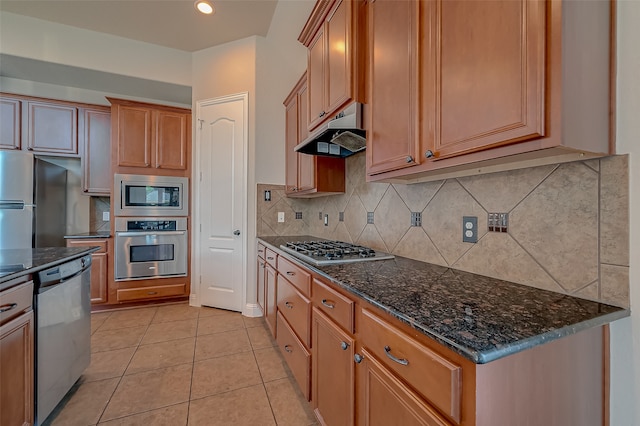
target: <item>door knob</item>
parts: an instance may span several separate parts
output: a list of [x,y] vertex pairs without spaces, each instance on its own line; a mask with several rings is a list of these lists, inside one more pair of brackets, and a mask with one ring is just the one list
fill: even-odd
[[240,230],[234,230],[233,233],[235,236],[239,236],[240,234]]

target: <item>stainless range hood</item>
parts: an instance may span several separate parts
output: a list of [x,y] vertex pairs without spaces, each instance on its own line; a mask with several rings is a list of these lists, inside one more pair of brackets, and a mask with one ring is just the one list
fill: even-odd
[[306,139],[294,148],[295,151],[306,154],[336,157],[346,157],[356,153],[365,149],[366,145],[366,132],[362,128],[361,118],[362,110],[362,104],[358,103],[352,103],[333,119],[323,124],[317,129]]

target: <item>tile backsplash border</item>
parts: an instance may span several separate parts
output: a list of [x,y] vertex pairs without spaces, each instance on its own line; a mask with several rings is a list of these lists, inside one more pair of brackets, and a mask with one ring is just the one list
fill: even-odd
[[[613,156],[596,159],[406,185],[365,182],[365,155],[361,153],[348,158],[345,194],[309,199],[287,198],[282,185],[257,184],[257,236],[308,235],[357,243],[401,256],[540,288],[629,308],[629,212],[628,156]],[[462,216],[478,217],[478,243],[467,243],[462,241]],[[488,213],[509,213],[508,231],[504,233],[488,231]],[[421,226],[412,226],[411,219],[414,213],[421,213]],[[285,223],[277,222],[277,212],[285,212]],[[264,201],[264,190],[271,190],[271,201]],[[373,213],[373,223],[368,223],[368,213]],[[328,226],[319,218],[329,216]]]

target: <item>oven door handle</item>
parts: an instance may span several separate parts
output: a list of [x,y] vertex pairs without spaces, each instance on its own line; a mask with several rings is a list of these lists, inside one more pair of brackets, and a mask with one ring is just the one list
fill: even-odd
[[154,232],[116,232],[116,236],[121,237],[127,237],[148,236],[152,235],[156,236],[160,236],[181,235],[185,235],[187,231],[158,231]]

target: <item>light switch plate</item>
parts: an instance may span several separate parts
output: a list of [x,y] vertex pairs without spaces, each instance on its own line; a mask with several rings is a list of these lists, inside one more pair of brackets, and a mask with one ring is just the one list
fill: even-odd
[[102,220],[105,221],[110,221],[110,212],[106,211],[102,213]]
[[285,222],[285,213],[283,212],[278,212],[277,220],[280,224],[281,223]]

